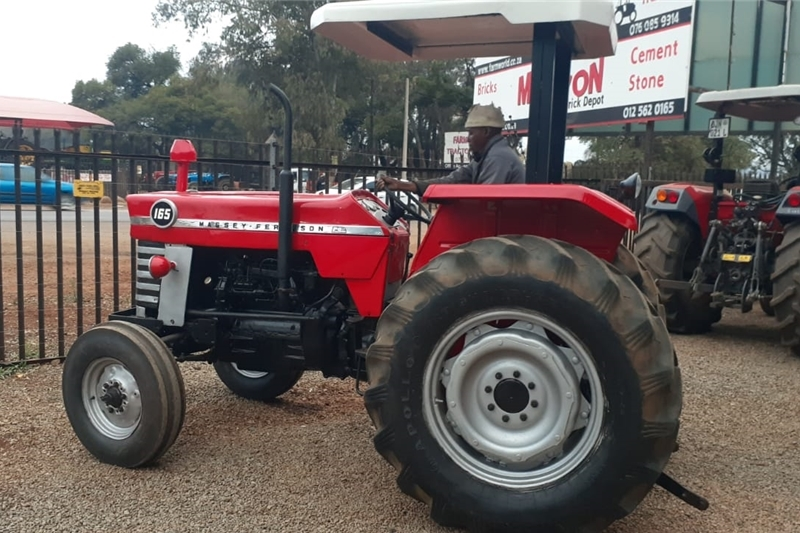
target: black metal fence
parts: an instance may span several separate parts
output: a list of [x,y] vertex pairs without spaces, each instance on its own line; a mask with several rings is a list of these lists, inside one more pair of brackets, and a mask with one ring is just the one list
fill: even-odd
[[[118,133],[29,130],[25,139],[18,128],[0,138],[0,304],[0,365],[63,359],[73,341],[92,325],[102,322],[114,310],[130,306],[136,283],[135,241],[131,239],[125,199],[128,194],[175,189],[176,167],[168,158],[173,138]],[[199,159],[190,169],[190,187],[201,189],[277,190],[277,177],[282,167],[282,160],[270,161],[270,155],[282,154],[268,144],[242,143],[192,139]],[[334,194],[354,188],[370,188],[375,176],[384,168],[297,162],[292,165],[297,191]],[[408,170],[408,177],[425,180],[448,173],[446,169]],[[76,198],[75,189],[95,188],[96,198]],[[391,169],[388,174],[400,176],[402,169]]]
[[[74,339],[94,324],[104,321],[110,312],[131,305],[136,283],[136,243],[130,238],[125,196],[139,192],[175,189],[176,168],[169,160],[169,150],[174,139],[131,134],[71,132],[33,130],[25,140],[18,129],[10,136],[0,137],[0,303],[0,365],[63,359]],[[190,186],[205,189],[275,190],[282,163],[276,146],[193,139],[199,160],[190,170]],[[449,173],[452,169],[406,169],[298,162],[292,165],[298,192],[339,193],[355,188],[370,188],[379,173],[425,180]],[[618,182],[639,169],[589,168],[565,168],[565,181],[585,185],[615,196]],[[639,213],[650,191],[660,181],[645,181],[640,200],[633,206]],[[95,198],[75,198],[75,188],[88,186],[96,188]],[[697,177],[676,176],[666,181],[697,181]],[[418,225],[416,233],[417,246],[422,233]]]

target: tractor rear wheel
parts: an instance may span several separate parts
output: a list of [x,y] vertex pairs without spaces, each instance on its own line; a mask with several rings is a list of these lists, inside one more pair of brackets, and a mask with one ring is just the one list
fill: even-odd
[[771,276],[773,287],[773,298],[769,301],[779,325],[782,345],[790,347],[794,355],[800,355],[800,222],[795,222],[785,226],[782,242],[776,249],[776,258],[774,271]]
[[254,371],[241,369],[234,363],[223,361],[217,361],[212,364],[221,381],[236,395],[246,399],[264,402],[270,402],[290,390],[302,377],[304,371],[278,373],[272,372]]
[[183,425],[185,413],[185,392],[183,380],[173,355],[161,339],[149,330],[135,324],[119,321],[112,321],[97,326],[82,334],[71,347],[64,363],[62,379],[62,392],[66,413],[76,435],[87,450],[102,462],[122,467],[135,468],[151,464],[158,460],[174,443]]
[[651,277],[626,249],[612,266],[577,246],[533,236],[482,238],[441,254],[408,280],[378,321],[375,343],[369,347],[366,364],[370,387],[365,394],[365,406],[378,431],[373,441],[378,452],[398,471],[397,485],[405,493],[429,505],[432,519],[441,525],[475,530],[598,531],[633,511],[658,478],[675,447],[682,404],[682,381],[669,334],[659,314],[656,291]]
[[[641,230],[636,235],[634,241],[635,254],[647,267],[657,279],[680,281],[689,281],[702,254],[704,244],[700,232],[688,219],[655,212],[648,215],[643,219]],[[693,297],[690,290],[660,289],[661,296],[666,312],[668,328],[670,332],[684,334],[698,334],[710,331],[712,324],[721,321],[722,309],[710,307],[711,299],[710,294],[704,294]]]

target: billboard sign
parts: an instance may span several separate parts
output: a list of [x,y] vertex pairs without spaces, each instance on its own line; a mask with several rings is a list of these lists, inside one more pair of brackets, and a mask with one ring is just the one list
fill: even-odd
[[[692,48],[695,0],[618,0],[616,15],[618,42],[615,56],[589,60],[573,60],[571,68],[567,124],[568,128],[676,119],[683,118],[687,106]],[[504,57],[477,64],[473,103],[499,105],[507,118],[506,129],[526,133],[531,90],[531,59],[524,57]]]
[[445,132],[443,160],[443,165],[448,166],[452,164],[458,166],[470,162],[470,154],[468,140],[468,132],[464,131],[462,132]]

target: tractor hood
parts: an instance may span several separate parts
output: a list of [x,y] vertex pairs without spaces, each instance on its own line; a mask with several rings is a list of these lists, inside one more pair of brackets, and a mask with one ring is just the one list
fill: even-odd
[[[136,239],[155,242],[202,246],[229,247],[276,248],[279,225],[279,195],[275,192],[161,192],[131,195],[127,199],[131,228],[131,236]],[[311,235],[378,237],[389,235],[389,226],[381,219],[386,212],[386,207],[367,191],[354,191],[349,194],[335,195],[298,194],[294,195],[293,221],[295,240]]]
[[589,59],[614,55],[617,42],[617,29],[614,20],[614,0],[519,1],[477,0],[361,0],[330,3],[316,10],[311,17],[310,29],[369,59],[389,61],[438,60],[500,56],[530,56],[535,23],[563,23],[571,28],[574,35],[573,59]]

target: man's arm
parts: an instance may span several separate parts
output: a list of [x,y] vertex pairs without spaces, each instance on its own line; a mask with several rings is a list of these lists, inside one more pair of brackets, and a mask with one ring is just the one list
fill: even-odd
[[423,196],[428,187],[433,184],[471,183],[473,172],[473,163],[471,163],[462,167],[458,168],[449,174],[444,176],[423,182],[415,181],[417,193],[420,197]]

